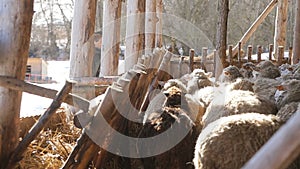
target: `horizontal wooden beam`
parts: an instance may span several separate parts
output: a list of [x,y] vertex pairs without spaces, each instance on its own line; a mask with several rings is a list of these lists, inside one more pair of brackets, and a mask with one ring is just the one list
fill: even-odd
[[[4,76],[0,76],[0,86],[13,90],[15,90],[25,92],[43,97],[53,99],[55,98],[58,92],[57,90],[49,89],[35,85],[31,84],[21,80],[16,79],[12,77]],[[68,95],[64,101],[66,103],[77,107],[85,111],[88,111],[89,109],[89,101],[83,98],[73,94],[68,94]]]

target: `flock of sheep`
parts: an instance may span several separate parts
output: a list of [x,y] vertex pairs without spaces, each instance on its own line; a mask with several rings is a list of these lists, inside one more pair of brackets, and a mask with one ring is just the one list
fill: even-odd
[[[213,80],[210,73],[207,73],[200,69],[196,69],[191,73],[185,75],[179,79],[170,79],[162,88],[165,96],[158,95],[152,99],[151,104],[156,106],[151,106],[144,116],[144,128],[143,133],[148,133],[147,136],[156,135],[165,131],[177,123],[183,128],[189,129],[189,133],[174,147],[170,150],[157,156],[146,159],[144,161],[156,168],[181,168],[214,169],[220,168],[225,169],[237,169],[242,167],[295,112],[300,111],[300,64],[292,65],[285,64],[278,67],[270,61],[264,61],[256,65],[252,63],[245,63],[240,69],[234,66],[230,66],[223,69],[223,73],[218,80]],[[300,168],[300,157],[288,167],[291,168]]]

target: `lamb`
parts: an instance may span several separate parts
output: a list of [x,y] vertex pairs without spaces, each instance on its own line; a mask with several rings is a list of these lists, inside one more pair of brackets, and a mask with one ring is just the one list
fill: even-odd
[[269,115],[253,113],[245,113],[221,118],[213,122],[203,129],[198,138],[195,149],[195,154],[193,162],[196,169],[213,169],[217,168],[228,169],[234,169],[241,168],[260,148],[280,127],[282,124],[281,120],[277,117],[273,115]]
[[208,107],[203,117],[202,118],[202,123],[203,127],[205,127],[210,123],[224,116],[228,116],[236,114],[240,114],[250,112],[252,112],[264,114],[275,114],[277,113],[277,109],[275,104],[266,99],[265,98],[256,96],[253,92],[249,91],[239,90],[225,90],[216,95],[215,95],[214,99]]
[[230,66],[225,68],[224,68],[222,73],[220,77],[220,82],[233,82],[238,78],[243,78],[243,77],[239,70],[236,66]]

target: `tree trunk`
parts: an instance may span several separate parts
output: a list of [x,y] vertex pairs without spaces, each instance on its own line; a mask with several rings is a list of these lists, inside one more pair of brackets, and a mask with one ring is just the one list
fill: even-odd
[[146,6],[145,23],[145,53],[147,54],[152,53],[152,52],[155,47],[156,26],[157,22],[156,9],[156,0],[146,0]]
[[[26,66],[28,56],[32,21],[33,11],[33,0],[14,1],[8,0],[2,0],[0,3],[0,18],[1,22],[0,27],[0,75],[10,76],[22,80],[25,78]],[[6,167],[10,155],[17,145],[19,140],[19,121],[21,100],[22,92],[8,89],[0,87],[0,161],[0,167],[1,169]]]
[[163,25],[162,21],[163,17],[163,0],[156,0],[157,5],[156,10],[158,16],[158,20],[156,30],[156,46],[161,48],[163,45]]
[[293,46],[293,55],[292,64],[297,64],[299,62],[300,52],[300,47],[299,49],[300,43],[300,4],[299,0],[296,1],[295,19],[294,35]]
[[128,0],[127,3],[127,16],[126,37],[126,44],[125,65],[125,71],[128,71],[132,66],[136,64],[139,56],[140,57],[143,53],[144,47],[144,40],[145,36],[144,32],[145,28],[145,0]]
[[103,21],[103,29],[102,33],[103,37],[102,39],[101,58],[101,67],[100,76],[118,75],[118,65],[119,57],[120,45],[119,47],[120,41],[120,35],[121,19],[120,21],[121,14],[122,0],[104,0]]
[[72,27],[72,32],[71,49],[70,54],[71,52],[70,67],[70,78],[90,76],[92,75],[92,63],[94,55],[94,37],[93,37],[95,25],[96,5],[96,0],[86,0],[84,1],[80,0],[76,0],[74,10],[74,17]]
[[286,46],[286,32],[288,13],[288,0],[279,0],[277,6],[276,18],[275,25],[275,32],[274,39],[275,52],[274,54],[276,60],[278,58],[277,53],[278,55],[278,46]]
[[219,17],[218,15],[217,34],[217,38],[216,42],[217,42],[216,48],[217,52],[217,58],[216,60],[220,59],[222,64],[217,64],[216,67],[216,77],[217,79],[220,75],[223,69],[226,65],[226,56],[227,38],[227,25],[229,9],[229,0],[219,0],[218,5],[218,11]]

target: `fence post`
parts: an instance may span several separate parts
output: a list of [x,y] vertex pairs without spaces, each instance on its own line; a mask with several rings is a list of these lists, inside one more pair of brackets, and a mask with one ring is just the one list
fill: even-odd
[[205,64],[206,66],[207,56],[208,48],[207,47],[203,47],[202,49],[202,53],[201,64],[202,69],[206,71],[206,67]]
[[190,49],[189,56],[189,61],[190,71],[193,72],[194,68],[194,56],[195,54],[194,49]]
[[278,46],[278,61],[277,62],[279,67],[281,65],[284,57],[284,47],[282,46]]
[[247,49],[248,62],[251,62],[252,58],[252,53],[253,49],[252,45],[249,45]]
[[289,48],[289,53],[288,64],[291,64],[293,51],[293,47],[291,45]]
[[229,54],[228,52],[228,57],[230,65],[233,65],[233,45],[229,45],[228,48]]
[[183,64],[184,60],[184,56],[181,56],[180,59],[178,67],[179,65],[179,77],[183,76],[182,75],[182,66],[184,63]]
[[274,45],[273,44],[269,44],[269,60],[272,61],[272,56]]
[[238,45],[238,67],[241,67],[242,66],[242,62],[241,49],[241,42],[239,42]]
[[260,45],[258,45],[257,48],[257,61],[258,63],[261,62],[262,46]]
[[216,74],[216,50],[214,50],[213,53],[213,61],[214,59],[213,66],[214,70],[213,71],[213,75],[215,78]]

